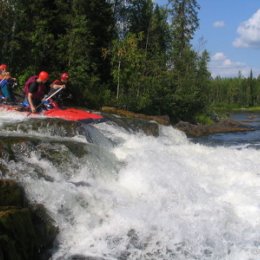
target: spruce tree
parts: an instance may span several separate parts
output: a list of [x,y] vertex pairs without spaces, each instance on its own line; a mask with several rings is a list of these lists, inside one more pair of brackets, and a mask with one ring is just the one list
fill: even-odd
[[192,120],[195,114],[202,110],[201,101],[197,98],[201,95],[202,88],[198,88],[198,75],[196,72],[199,66],[198,62],[199,58],[198,54],[192,48],[191,42],[199,25],[198,12],[199,6],[196,0],[169,0],[170,7],[170,13],[172,17],[171,29],[172,35],[171,67],[173,79],[171,87],[172,91],[172,108],[174,111],[172,115],[181,119]]

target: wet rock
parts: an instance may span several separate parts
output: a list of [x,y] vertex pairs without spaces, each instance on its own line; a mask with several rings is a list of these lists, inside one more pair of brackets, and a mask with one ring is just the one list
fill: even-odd
[[119,115],[123,117],[135,119],[139,119],[149,121],[154,121],[160,124],[165,125],[170,125],[170,120],[168,116],[153,116],[136,113],[112,107],[108,107],[104,106],[103,108],[102,106],[102,112]]
[[6,164],[3,160],[0,160],[0,178],[3,177],[7,176],[5,175],[9,173],[9,170]]
[[69,182],[71,183],[77,187],[91,187],[91,184],[83,181],[78,181],[80,182]]
[[2,129],[6,131],[13,132],[13,131],[23,133],[33,133],[42,134],[46,135],[46,133],[51,136],[70,137],[76,136],[77,135],[84,134],[84,129],[82,129],[81,125],[79,122],[69,121],[54,118],[52,119],[50,118],[42,119],[33,118],[33,119],[22,121],[23,122],[5,124],[5,125]]
[[176,128],[186,133],[188,135],[186,136],[195,137],[204,136],[206,135],[218,133],[237,132],[254,131],[254,129],[246,125],[239,122],[233,120],[227,119],[228,120],[223,120],[212,125],[203,125],[199,124],[195,125],[190,123],[181,121],[174,126]]
[[9,206],[24,207],[27,202],[26,201],[24,191],[15,181],[11,180],[0,180],[0,206]]
[[157,123],[143,120],[130,118],[118,117],[111,115],[109,115],[105,116],[111,120],[109,121],[111,121],[115,123],[119,126],[124,128],[125,129],[130,132],[137,132],[141,131],[147,135],[150,136],[159,136],[159,126]]
[[35,204],[30,206],[30,210],[32,211],[32,221],[35,232],[37,235],[38,246],[41,251],[43,251],[46,249],[51,247],[53,242],[55,239],[58,232],[58,228],[55,223],[53,219],[49,216],[45,207],[41,204]]
[[41,205],[30,205],[25,195],[24,189],[12,180],[0,180],[0,259],[9,260],[19,260],[48,259],[47,249],[51,247],[59,229],[56,227],[54,221],[49,216],[45,208]]
[[[11,245],[12,243],[15,254],[20,257],[16,259],[32,259],[36,256],[37,248],[37,237],[32,223],[30,210],[28,208],[8,207],[0,207],[0,233],[4,234],[5,238],[2,242],[8,241]],[[14,252],[6,252],[2,245],[1,249],[5,256],[6,254],[11,256]],[[9,257],[4,259],[13,259]]]
[[85,143],[75,142],[76,141],[50,139],[46,138],[43,140],[42,138],[26,136],[22,137],[16,136],[2,136],[0,142],[0,157],[6,161],[14,160],[15,161],[20,161],[24,157],[30,157],[31,152],[37,152],[44,158],[50,159],[59,162],[64,161],[64,158],[68,158],[67,153],[71,153],[77,157],[81,158],[87,154],[88,154]]

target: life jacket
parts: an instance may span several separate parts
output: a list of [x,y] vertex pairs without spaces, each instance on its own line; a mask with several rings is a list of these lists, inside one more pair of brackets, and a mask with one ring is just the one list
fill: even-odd
[[16,100],[14,95],[13,90],[14,80],[10,78],[6,78],[8,79],[1,80],[0,83],[0,89],[3,97],[7,99],[9,101],[15,102],[14,101]]
[[39,76],[36,75],[32,76],[26,81],[23,89],[25,96],[27,96],[29,92],[30,85],[34,82],[35,82],[38,77]]
[[62,82],[60,82],[62,81],[58,79],[54,81],[53,80],[53,84],[60,85],[66,85]]
[[[41,83],[38,86],[37,91],[34,93],[32,93],[32,98],[34,99],[41,100],[44,96],[46,92],[46,88],[45,84]],[[38,76],[34,75],[36,76],[31,76],[26,82],[24,88],[24,92],[26,97],[27,97],[29,92],[30,86],[33,83],[37,80]]]

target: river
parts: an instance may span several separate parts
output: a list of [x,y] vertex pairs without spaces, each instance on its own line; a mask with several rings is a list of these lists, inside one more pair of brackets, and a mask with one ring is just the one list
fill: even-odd
[[198,139],[189,139],[181,132],[171,127],[160,126],[159,137],[147,136],[141,132],[129,130],[111,121],[95,125],[84,125],[85,134],[66,130],[63,125],[52,127],[48,123],[38,129],[32,121],[17,115],[11,115],[6,112],[0,112],[1,138],[27,138],[16,146],[17,159],[6,162],[5,157],[1,159],[11,171],[2,178],[13,178],[22,183],[31,200],[44,204],[60,229],[52,255],[53,260],[70,259],[87,260],[191,260],[195,259],[260,260],[260,138],[259,115],[250,119],[247,114],[232,115],[238,120],[252,120],[251,124],[256,126],[257,131],[245,133],[220,134]]

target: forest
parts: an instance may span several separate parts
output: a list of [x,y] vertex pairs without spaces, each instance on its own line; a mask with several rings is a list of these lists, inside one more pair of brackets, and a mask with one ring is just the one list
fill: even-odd
[[238,78],[226,79],[218,77],[213,79],[208,69],[209,55],[206,49],[194,50],[192,41],[199,26],[198,14],[200,7],[196,0],[169,0],[167,6],[158,6],[151,0],[43,0],[36,1],[27,0],[0,0],[0,63],[8,64],[12,75],[18,79],[21,90],[26,79],[42,70],[48,71],[53,79],[57,78],[61,72],[67,71],[70,75],[70,87],[73,94],[75,104],[97,109],[104,105],[114,106],[136,112],[159,115],[169,115],[172,121],[185,120],[192,121],[200,114],[210,110],[211,105],[228,104],[236,104],[242,106],[252,106],[260,102],[260,78],[254,78],[252,73],[245,78],[238,74]]

